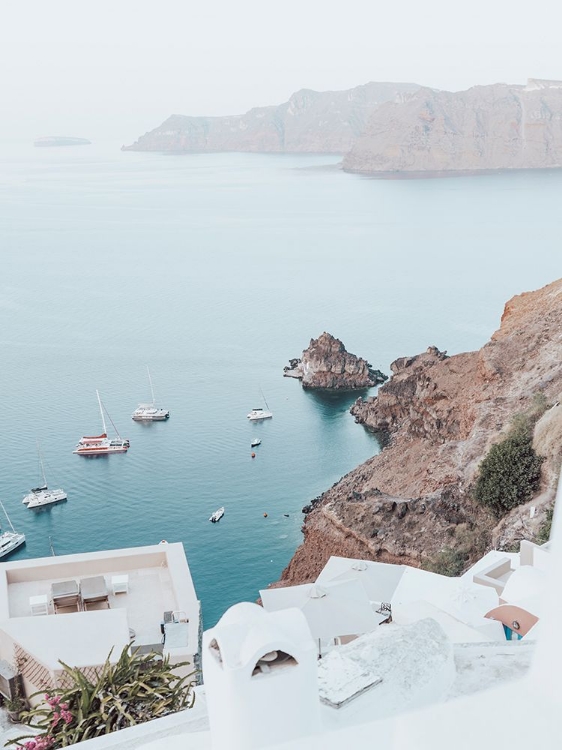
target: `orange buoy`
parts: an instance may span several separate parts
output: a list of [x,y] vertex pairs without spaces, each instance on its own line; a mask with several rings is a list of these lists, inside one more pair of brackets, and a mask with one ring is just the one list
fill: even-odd
[[263,515],[264,518],[268,517],[268,515],[269,514],[265,513]]
[[255,458],[256,456],[255,452],[252,452],[251,455],[252,458]]

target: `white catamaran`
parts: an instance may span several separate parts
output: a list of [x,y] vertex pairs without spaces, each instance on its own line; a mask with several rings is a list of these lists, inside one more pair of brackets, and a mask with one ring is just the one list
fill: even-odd
[[128,439],[122,439],[109,414],[106,409],[107,415],[116,433],[117,438],[109,438],[107,434],[107,430],[105,421],[104,410],[98,391],[96,390],[97,399],[99,404],[103,428],[103,434],[96,436],[85,436],[81,438],[73,453],[80,455],[87,456],[109,455],[115,453],[124,453],[130,448],[130,443]]
[[150,386],[152,398],[152,402],[149,404],[141,403],[133,413],[131,418],[136,421],[164,421],[168,419],[170,415],[170,411],[156,406],[152,382],[148,366],[147,365],[147,370]]
[[257,421],[262,420],[269,419],[273,417],[272,411],[269,411],[269,407],[265,398],[265,397],[262,391],[261,394],[264,402],[267,409],[259,408],[253,408],[251,412],[247,414],[247,418],[252,421]]
[[51,490],[48,487],[46,479],[41,451],[38,444],[37,446],[41,471],[43,482],[42,486],[31,489],[30,493],[23,498],[22,503],[31,509],[40,508],[58,503],[67,500],[67,495],[65,491],[59,488]]
[[10,519],[1,501],[0,500],[0,505],[12,530],[10,531],[5,531],[0,534],[0,558],[3,558],[24,544],[26,539],[24,534],[16,532]]

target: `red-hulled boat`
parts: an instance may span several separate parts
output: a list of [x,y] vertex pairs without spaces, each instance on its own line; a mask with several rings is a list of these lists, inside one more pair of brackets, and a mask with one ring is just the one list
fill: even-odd
[[115,453],[126,453],[130,446],[130,443],[128,439],[121,438],[108,413],[108,416],[117,434],[117,438],[108,438],[104,414],[104,409],[98,391],[96,391],[104,430],[102,434],[97,436],[85,436],[81,438],[73,453],[85,456],[90,456],[109,455]]

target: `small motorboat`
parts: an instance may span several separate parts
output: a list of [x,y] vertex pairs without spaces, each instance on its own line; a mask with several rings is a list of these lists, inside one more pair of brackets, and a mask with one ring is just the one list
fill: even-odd
[[217,523],[223,516],[225,511],[224,507],[222,507],[217,510],[210,516],[209,521],[213,523]]
[[255,447],[260,445],[261,443],[261,439],[253,439],[251,443],[251,447]]

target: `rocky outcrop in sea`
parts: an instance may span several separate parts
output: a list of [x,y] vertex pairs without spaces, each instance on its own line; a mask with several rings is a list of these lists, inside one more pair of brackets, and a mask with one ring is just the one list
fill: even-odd
[[375,370],[366,360],[346,351],[345,347],[341,341],[325,331],[316,339],[311,339],[309,346],[302,354],[302,358],[290,360],[289,365],[284,368],[284,376],[300,379],[303,387],[313,389],[327,389],[352,390],[369,388],[384,382],[388,377],[379,370]]
[[171,152],[182,153],[235,151],[240,152],[274,152],[333,153],[342,154],[348,151],[357,137],[362,133],[369,118],[379,106],[418,89],[419,85],[406,83],[380,83],[372,82],[349,90],[320,92],[304,89],[293,94],[287,102],[279,105],[253,108],[244,114],[220,117],[198,117],[174,114],[154,130],[146,133],[130,146],[123,146],[122,150]]
[[[304,541],[283,573],[281,583],[297,583],[314,580],[331,554],[418,565],[435,558],[443,549],[464,549],[473,560],[490,548],[507,549],[523,538],[533,538],[553,501],[562,451],[562,366],[562,279],[536,291],[516,296],[506,304],[499,329],[481,350],[449,356],[433,346],[420,355],[401,358],[392,364],[392,378],[380,388],[376,396],[358,400],[352,409],[357,421],[386,437],[386,447],[377,455],[362,464],[305,507]],[[511,511],[500,522],[472,499],[471,490],[480,463],[491,446],[505,437],[515,416],[532,408],[539,398],[546,408],[534,428],[533,446],[544,459],[540,491],[529,502]],[[532,518],[528,508],[532,505],[536,511]]]
[[385,103],[374,112],[364,131],[344,158],[343,168],[348,171],[369,173],[399,173],[468,171],[562,167],[562,81],[547,81],[530,79],[526,86],[499,84],[472,87],[466,91],[452,92],[424,88],[405,96],[398,102]]

